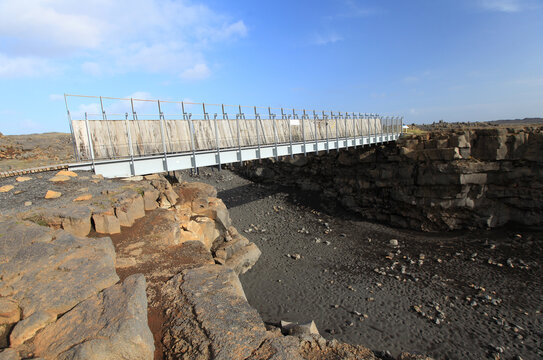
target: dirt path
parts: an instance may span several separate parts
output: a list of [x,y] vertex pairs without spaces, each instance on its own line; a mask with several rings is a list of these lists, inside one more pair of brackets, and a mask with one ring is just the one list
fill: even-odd
[[468,359],[494,357],[498,354],[504,359],[540,359],[543,355],[543,295],[542,274],[543,232],[510,228],[498,230],[441,234],[428,234],[396,229],[352,218],[338,209],[329,209],[329,214],[321,213],[315,196],[300,194],[291,189],[255,184],[229,171],[201,170],[200,175],[188,180],[208,182],[219,189],[218,195],[228,207],[235,227],[258,246],[263,254],[255,266],[241,278],[248,299],[267,322],[314,320],[325,337],[363,345],[375,350],[387,349],[395,356],[402,351],[425,353],[439,359]]

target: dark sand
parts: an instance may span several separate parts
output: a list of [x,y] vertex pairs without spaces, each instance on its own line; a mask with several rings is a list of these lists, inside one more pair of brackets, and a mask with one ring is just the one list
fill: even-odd
[[[500,354],[501,359],[543,359],[543,287],[542,278],[543,230],[524,231],[513,227],[496,230],[432,234],[391,228],[385,225],[366,222],[335,208],[321,209],[317,196],[306,195],[279,186],[255,184],[230,172],[205,169],[188,181],[203,181],[216,186],[222,199],[228,207],[235,227],[258,246],[263,254],[255,266],[240,277],[249,301],[267,322],[275,325],[281,320],[304,322],[314,320],[324,337],[364,345],[374,350],[389,350],[395,357],[402,351],[423,353],[438,359],[485,359]],[[399,246],[391,246],[391,239],[397,239]],[[286,254],[302,256],[298,261]]]

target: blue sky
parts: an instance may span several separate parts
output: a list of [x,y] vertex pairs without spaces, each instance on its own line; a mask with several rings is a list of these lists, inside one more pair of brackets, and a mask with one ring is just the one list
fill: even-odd
[[[543,116],[543,0],[348,0],[325,1],[111,0],[0,0],[0,133],[11,134],[68,130],[63,93],[176,100],[266,106],[278,106],[343,111],[371,112],[390,115],[403,115],[407,123],[425,123],[435,121],[474,121]],[[93,104],[73,103],[74,112],[92,108]]]

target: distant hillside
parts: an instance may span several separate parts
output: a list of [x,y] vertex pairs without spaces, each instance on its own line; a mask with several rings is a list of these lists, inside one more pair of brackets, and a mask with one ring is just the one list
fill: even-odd
[[515,127],[535,125],[539,125],[543,124],[543,118],[523,118],[525,119],[496,120],[492,121],[476,122],[446,122],[442,120],[435,122],[431,124],[412,124],[417,128],[424,131],[441,130],[460,128],[476,128],[499,127]]
[[510,125],[508,124],[515,125],[520,124],[524,125],[535,124],[539,124],[543,123],[543,118],[523,118],[525,119],[504,120],[500,120],[490,121],[489,123],[500,125]]

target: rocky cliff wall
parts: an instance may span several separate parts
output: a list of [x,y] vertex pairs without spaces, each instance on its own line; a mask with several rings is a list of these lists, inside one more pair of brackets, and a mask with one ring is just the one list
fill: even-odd
[[477,129],[427,133],[423,135],[404,135],[398,142],[375,147],[368,147],[295,158],[285,158],[279,161],[273,159],[250,163],[239,170],[257,180],[297,186],[303,191],[318,192],[323,198],[336,200],[349,209],[358,213],[365,218],[381,221],[397,226],[432,231],[472,228],[489,228],[498,227],[510,222],[526,225],[543,225],[543,126],[520,129]]

